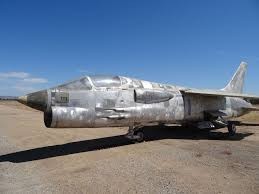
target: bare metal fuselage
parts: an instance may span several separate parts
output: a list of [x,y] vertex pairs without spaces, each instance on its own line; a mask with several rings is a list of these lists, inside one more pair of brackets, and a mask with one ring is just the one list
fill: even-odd
[[[185,94],[180,91],[178,87],[122,77],[119,77],[120,84],[115,87],[96,87],[90,77],[86,77],[80,80],[50,89],[46,91],[47,97],[46,109],[44,115],[44,120],[47,127],[59,128],[72,127],[89,127],[138,126],[195,122],[201,121],[205,120],[206,112],[218,110],[227,118],[239,116],[246,113],[242,107],[250,107],[251,104],[240,98],[207,96],[203,96],[192,94]],[[85,88],[83,86],[79,87],[80,84],[85,84],[85,81],[89,82],[89,87]]]

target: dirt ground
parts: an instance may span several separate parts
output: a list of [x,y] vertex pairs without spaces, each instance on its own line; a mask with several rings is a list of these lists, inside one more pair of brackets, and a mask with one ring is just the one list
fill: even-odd
[[76,129],[48,129],[44,126],[42,113],[26,107],[15,102],[4,102],[0,103],[0,193],[236,193],[259,193],[259,123],[259,113],[251,114],[241,119],[244,122],[239,125],[236,137],[229,138],[226,129],[222,129],[213,131],[189,129],[181,127],[153,127],[145,128],[146,138],[145,143],[135,144],[130,143],[123,135],[128,130],[124,128]]

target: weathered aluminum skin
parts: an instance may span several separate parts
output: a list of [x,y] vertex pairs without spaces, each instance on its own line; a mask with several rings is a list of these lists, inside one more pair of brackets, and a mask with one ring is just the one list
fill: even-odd
[[253,110],[252,106],[246,99],[257,99],[257,97],[240,93],[243,87],[246,64],[241,63],[240,67],[227,86],[221,90],[201,90],[186,88],[170,85],[157,83],[136,79],[120,76],[86,76],[79,79],[50,89],[37,92],[19,98],[21,102],[39,110],[44,111],[44,121],[46,126],[54,128],[77,127],[97,127],[120,126],[139,126],[163,124],[185,123],[194,122],[207,121],[221,117],[230,118],[246,114],[249,110]]
[[[119,77],[121,81],[121,85],[116,87],[95,87],[90,78],[86,77],[72,83],[53,88],[48,91],[51,97],[48,102],[49,108],[45,111],[48,112],[51,108],[52,116],[50,124],[45,126],[54,128],[65,127],[96,127],[119,126],[137,126],[178,123],[195,122],[204,120],[204,112],[209,111],[220,110],[225,113],[225,117],[232,117],[244,114],[243,107],[252,107],[249,103],[239,98],[207,96],[192,94],[183,94],[178,87],[123,77]],[[87,79],[90,83],[85,90],[84,86]]]
[[224,89],[221,90],[225,91],[228,91],[238,93],[242,93],[243,91],[244,81],[247,69],[247,63],[243,62],[241,62],[241,63],[238,70],[236,72],[229,83],[228,84]]
[[[119,77],[120,81],[120,86],[106,88],[108,87],[96,87],[88,76],[77,81],[53,88],[48,91],[50,98],[48,103],[49,107],[45,110],[45,123],[47,127],[93,127],[116,126],[130,126],[165,123],[179,122],[184,119],[184,109],[183,98],[180,91],[173,86],[167,86],[155,83],[123,77]],[[87,79],[90,84],[90,87],[84,88]]]

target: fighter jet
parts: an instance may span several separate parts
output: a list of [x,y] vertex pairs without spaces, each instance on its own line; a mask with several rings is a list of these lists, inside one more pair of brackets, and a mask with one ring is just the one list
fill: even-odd
[[245,62],[241,62],[240,66],[230,81],[225,88],[218,90],[203,90],[158,83],[147,81],[121,76],[86,76],[65,84],[19,97],[18,101],[30,107],[44,112],[44,123],[47,128],[83,128],[114,127],[129,127],[128,133],[124,136],[135,142],[140,142],[144,140],[143,127],[153,125],[165,125],[172,124],[189,125],[197,127],[201,129],[210,128],[227,127],[230,136],[236,135],[236,127],[234,123],[230,121],[231,118],[240,116],[259,109],[251,105],[250,100],[258,100],[259,97],[253,95],[243,94],[243,89],[244,81],[247,65]]

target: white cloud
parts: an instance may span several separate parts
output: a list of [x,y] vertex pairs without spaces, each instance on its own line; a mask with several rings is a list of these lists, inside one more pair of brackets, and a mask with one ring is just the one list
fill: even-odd
[[41,78],[26,78],[22,80],[27,83],[36,84],[46,83],[49,81],[47,79]]
[[26,78],[30,76],[30,74],[25,72],[11,72],[1,73],[0,71],[0,78],[4,79],[13,78],[19,78],[21,79]]
[[26,72],[17,72],[13,71],[15,72],[0,72],[0,94],[3,95],[15,95],[13,96],[21,95],[25,95],[23,94],[34,92],[42,89],[42,87],[47,87],[43,84],[48,84],[48,80],[44,78],[36,77],[35,77],[30,74]]
[[0,72],[0,80],[8,80],[17,79],[24,82],[34,84],[38,84],[47,83],[48,81],[48,80],[44,78],[30,77],[32,76],[28,73],[24,72],[4,72],[6,73]]

